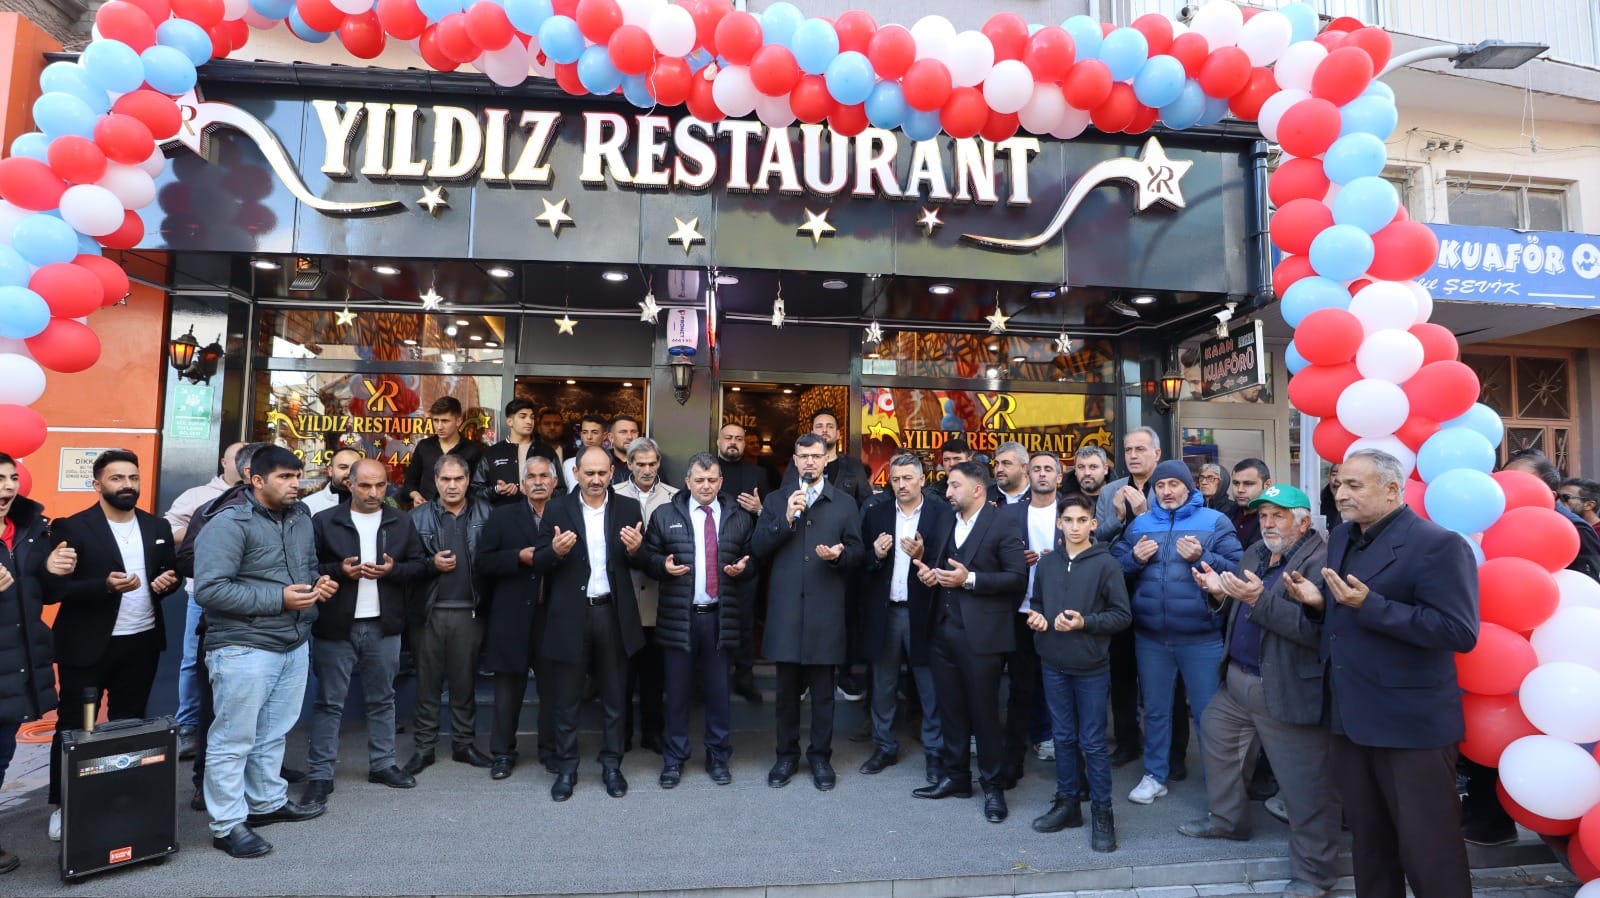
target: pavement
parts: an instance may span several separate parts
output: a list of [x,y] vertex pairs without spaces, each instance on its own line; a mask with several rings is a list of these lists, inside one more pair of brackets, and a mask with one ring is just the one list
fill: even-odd
[[[829,793],[815,791],[804,769],[786,789],[771,789],[764,779],[772,760],[771,701],[752,707],[735,698],[734,783],[719,788],[705,777],[698,750],[676,791],[658,788],[659,756],[635,749],[622,765],[632,787],[625,799],[610,799],[600,783],[595,732],[582,734],[583,764],[574,798],[560,805],[549,800],[550,775],[530,759],[535,737],[523,735],[524,760],[504,782],[448,758],[448,742],[412,791],[366,783],[364,725],[346,720],[335,792],[323,818],[262,829],[276,850],[265,858],[240,862],[211,848],[204,814],[187,811],[188,777],[180,777],[180,852],[160,865],[137,865],[66,886],[59,880],[56,846],[46,840],[45,746],[22,746],[0,798],[0,843],[23,859],[23,868],[0,879],[0,892],[8,896],[367,896],[658,895],[691,893],[719,898],[851,898],[856,895],[901,898],[1044,894],[1107,898],[1184,898],[1277,894],[1287,876],[1287,828],[1255,807],[1255,836],[1250,842],[1193,841],[1175,834],[1177,824],[1205,813],[1205,795],[1191,747],[1192,776],[1150,807],[1125,800],[1140,774],[1136,764],[1115,772],[1119,851],[1108,855],[1089,851],[1087,828],[1042,836],[1028,826],[1053,796],[1053,765],[1030,759],[1026,777],[1008,796],[1013,816],[1000,826],[985,822],[978,800],[917,801],[908,794],[924,781],[915,734],[902,732],[902,763],[874,777],[856,773],[872,744],[852,739],[861,708],[840,702],[834,761],[840,783]],[[1471,851],[1480,895],[1571,897],[1575,886],[1538,838],[1524,831],[1517,845]],[[289,763],[303,767],[304,735],[290,735]],[[399,761],[410,755],[411,739],[399,737]]]

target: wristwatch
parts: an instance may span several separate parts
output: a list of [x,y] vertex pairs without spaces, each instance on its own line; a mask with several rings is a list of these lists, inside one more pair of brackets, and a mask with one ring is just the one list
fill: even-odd
[[976,572],[969,571],[963,583],[963,588],[969,590],[974,589],[976,577]]

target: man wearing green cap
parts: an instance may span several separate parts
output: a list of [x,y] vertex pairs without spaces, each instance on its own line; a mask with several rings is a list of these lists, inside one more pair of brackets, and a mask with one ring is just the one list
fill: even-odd
[[1179,826],[1181,834],[1195,838],[1248,839],[1252,828],[1246,787],[1250,746],[1256,737],[1273,762],[1290,822],[1291,879],[1284,891],[1284,896],[1323,896],[1335,884],[1341,813],[1329,776],[1329,735],[1321,724],[1323,695],[1318,626],[1288,591],[1286,578],[1292,571],[1318,582],[1327,559],[1323,536],[1311,528],[1309,498],[1295,486],[1275,484],[1248,503],[1260,521],[1260,539],[1245,550],[1236,573],[1218,573],[1202,562],[1193,576],[1212,602],[1220,605],[1226,621],[1222,685],[1200,718],[1202,752],[1209,800],[1209,815]]

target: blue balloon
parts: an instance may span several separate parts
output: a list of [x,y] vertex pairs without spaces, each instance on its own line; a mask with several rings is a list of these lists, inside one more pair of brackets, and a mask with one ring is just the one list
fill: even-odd
[[1459,417],[1443,423],[1445,429],[1464,428],[1475,432],[1484,437],[1492,447],[1498,448],[1503,440],[1504,432],[1504,423],[1500,416],[1491,408],[1481,403],[1475,403],[1468,411]]
[[714,59],[712,55],[703,49],[695,49],[686,59],[692,73],[698,72],[710,64]]
[[1205,115],[1207,98],[1197,81],[1189,79],[1181,87],[1178,97],[1172,102],[1159,108],[1159,113],[1164,126],[1174,130],[1183,130],[1197,125]]
[[1465,468],[1446,471],[1429,482],[1424,498],[1424,504],[1430,518],[1439,525],[1464,535],[1480,532],[1493,524],[1504,513],[1506,500],[1503,489],[1488,473]]
[[34,121],[41,131],[52,140],[61,136],[73,135],[91,138],[97,119],[96,113],[80,99],[70,94],[59,92],[52,92],[41,95],[34,103],[32,109]]
[[1291,28],[1291,44],[1315,39],[1320,25],[1318,14],[1310,4],[1303,2],[1293,2],[1280,7],[1278,11],[1290,20]]
[[70,262],[77,253],[77,232],[59,218],[46,214],[33,214],[22,219],[15,225],[12,236],[12,246],[28,263],[41,267],[48,264]]
[[908,138],[914,141],[930,140],[937,136],[942,128],[938,110],[921,111],[912,109],[908,111],[902,129]]
[[551,0],[507,0],[504,7],[508,18],[515,28],[522,33],[532,35],[537,34],[541,26],[554,14]]
[[765,9],[760,15],[764,44],[778,44],[792,50],[793,37],[799,25],[804,21],[805,17],[797,7],[790,3],[781,0]]
[[1375,78],[1371,81],[1363,92],[1363,96],[1381,96],[1393,104],[1396,100],[1396,96],[1393,89],[1387,84]]
[[50,322],[51,312],[45,300],[32,290],[18,286],[2,286],[0,290],[0,337],[19,340],[31,338],[42,332]]
[[645,74],[624,76],[622,83],[624,97],[632,104],[638,108],[647,109],[653,108],[657,103],[649,89]]
[[1372,263],[1374,255],[1374,244],[1371,236],[1359,228],[1349,225],[1336,224],[1324,230],[1314,238],[1308,255],[1312,268],[1319,275],[1334,281],[1347,282],[1360,277]]
[[864,110],[870,122],[873,126],[887,130],[898,128],[904,123],[908,109],[900,84],[896,81],[879,81],[875,86],[865,102]]
[[1341,136],[1357,133],[1368,133],[1384,141],[1393,133],[1398,123],[1398,112],[1393,100],[1387,99],[1380,95],[1363,94],[1340,109],[1341,123]]
[[418,8],[430,21],[435,23],[453,13],[464,11],[465,5],[461,0],[418,0]]
[[111,101],[105,89],[98,84],[79,63],[57,62],[46,67],[39,78],[42,92],[63,92],[78,97],[97,113],[106,113],[110,108]]
[[1392,184],[1380,177],[1368,176],[1355,179],[1344,186],[1333,199],[1332,206],[1333,217],[1336,224],[1352,225],[1369,234],[1375,233],[1390,223],[1398,211],[1400,202],[1398,193]]
[[831,96],[838,102],[845,105],[863,104],[871,94],[875,84],[875,77],[871,63],[865,55],[857,51],[848,51],[837,55],[824,72],[825,84]]
[[1297,327],[1306,316],[1315,311],[1331,308],[1346,310],[1351,303],[1352,297],[1342,284],[1324,277],[1310,276],[1296,281],[1285,292],[1281,300],[1280,311],[1286,323],[1291,327]]
[[78,247],[77,251],[79,255],[103,255],[103,247],[94,238],[79,232],[77,236],[78,242]]
[[804,20],[795,30],[792,39],[792,51],[800,68],[808,74],[823,74],[830,62],[839,54],[839,43],[837,33],[829,23],[817,18]]
[[[1114,29],[1100,44],[1099,59],[1108,66],[1113,81],[1126,81],[1136,77],[1149,60],[1149,43],[1142,33],[1130,27]],[[1079,59],[1084,58],[1080,52]]]
[[203,65],[210,60],[213,50],[211,39],[205,30],[193,22],[179,18],[171,18],[157,27],[156,34],[158,44],[174,48],[180,51],[196,66]]
[[[1186,74],[1181,62],[1169,55],[1158,55],[1148,60],[1133,81],[1134,94],[1144,106],[1160,109],[1177,101],[1185,86]],[[1199,110],[1195,110],[1197,120]]]
[[[146,83],[157,90],[170,95],[180,95],[193,88],[196,82],[196,64],[181,50],[159,44],[148,48],[140,54],[144,66]],[[297,23],[311,34],[322,34],[321,40],[327,40],[328,34],[312,30],[298,19],[298,13],[293,13],[290,19],[291,27]],[[303,35],[301,39],[314,40]]]
[[35,159],[39,161],[48,163],[48,149],[51,142],[49,137],[40,132],[28,132],[18,136],[13,142],[10,149],[10,156],[21,156]]
[[1292,340],[1285,352],[1285,365],[1292,376],[1310,365],[1310,363],[1299,351]]
[[1486,557],[1480,544],[1466,535],[1462,535],[1462,539],[1466,543],[1474,558],[1475,566],[1481,567],[1486,562]]
[[622,83],[622,74],[616,67],[610,58],[608,48],[604,45],[587,46],[577,61],[577,74],[580,82],[591,94],[606,95],[612,93]]
[[1219,122],[1229,114],[1229,107],[1227,99],[1206,96],[1204,112],[1197,124],[1203,126],[1215,124]]
[[1098,58],[1104,37],[1099,21],[1087,15],[1075,15],[1065,20],[1061,26],[1072,37],[1076,51],[1076,59],[1093,59]]
[[288,18],[295,5],[294,0],[250,0],[251,8],[260,15],[273,20],[282,20]]
[[1339,138],[1328,149],[1324,155],[1323,169],[1333,183],[1344,185],[1358,178],[1381,174],[1387,161],[1387,151],[1383,140],[1371,134],[1363,133],[1352,133]]
[[143,82],[143,67],[138,53],[126,44],[112,39],[101,38],[88,44],[80,56],[80,63],[90,77],[106,91],[125,93],[137,89]]
[[31,278],[34,268],[18,253],[11,246],[0,246],[0,286],[25,286]]
[[321,32],[308,25],[301,16],[298,7],[291,9],[287,17],[287,22],[291,32],[304,41],[311,43],[321,43],[331,38],[331,32]]
[[1489,440],[1475,430],[1465,427],[1444,427],[1435,433],[1422,444],[1417,454],[1417,470],[1424,481],[1430,483],[1445,472],[1457,469],[1466,469],[1488,473],[1493,470],[1496,460],[1495,448]]
[[539,46],[552,62],[559,64],[568,64],[576,62],[582,54],[585,46],[585,41],[575,20],[567,16],[553,15],[538,29]]

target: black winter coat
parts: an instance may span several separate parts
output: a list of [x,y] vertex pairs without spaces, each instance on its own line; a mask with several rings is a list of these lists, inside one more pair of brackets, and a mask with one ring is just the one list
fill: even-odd
[[[645,548],[649,575],[660,582],[654,640],[662,647],[686,652],[690,650],[689,637],[694,597],[696,545],[691,515],[705,515],[692,508],[689,493],[684,489],[653,513],[647,531]],[[729,576],[721,569],[749,555],[754,518],[726,496],[721,496],[716,528],[718,579],[718,644],[730,651],[737,648],[740,636],[739,609],[745,584],[758,576],[758,565],[753,557],[747,562],[743,573],[737,578]],[[675,577],[667,575],[665,562],[668,555],[691,570]]]
[[11,588],[0,592],[0,727],[14,727],[20,722],[37,719],[57,706],[51,632],[41,619],[42,606],[46,602],[39,577],[49,551],[48,522],[39,503],[17,495],[12,504],[9,517],[15,527],[13,551],[0,542],[0,565],[10,571],[15,581]]
[[[770,566],[770,583],[763,649],[764,656],[774,661],[810,665],[834,665],[847,663],[846,629],[847,597],[855,572],[865,562],[866,552],[860,536],[860,520],[856,502],[829,482],[797,520],[790,521],[786,513],[789,493],[780,489],[766,497],[751,545],[756,556]],[[843,553],[833,561],[823,561],[814,551],[818,545],[830,546],[842,543]]]
[[[342,566],[342,559],[361,556],[360,536],[353,523],[350,504],[342,504],[318,514],[313,520],[320,573],[332,577],[338,584],[338,591],[323,604],[311,633],[318,639],[349,640],[357,603],[359,581],[346,578]],[[431,570],[431,560],[423,554],[422,545],[408,515],[385,505],[378,533],[378,561],[387,553],[395,562],[390,573],[377,581],[380,607],[379,621],[384,635],[398,635],[404,630],[406,597],[412,586]]]
[[498,673],[525,673],[534,663],[545,617],[542,572],[518,559],[524,547],[549,546],[551,535],[550,527],[536,525],[530,504],[524,500],[518,504],[497,507],[492,512],[479,541],[476,562],[484,583],[482,599],[487,606],[485,661],[488,670]]

